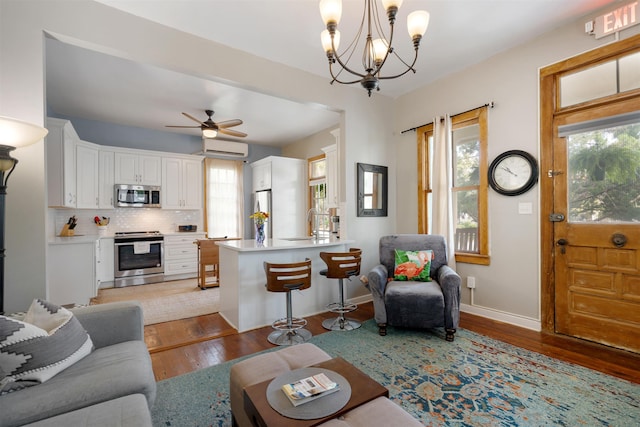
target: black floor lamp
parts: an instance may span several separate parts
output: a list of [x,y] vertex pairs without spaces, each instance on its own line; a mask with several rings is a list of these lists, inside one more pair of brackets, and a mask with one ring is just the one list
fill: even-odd
[[0,116],[0,314],[4,314],[4,272],[5,250],[5,203],[7,183],[8,179],[18,162],[18,160],[10,156],[10,152],[16,148],[30,145],[42,139],[48,132],[48,130],[39,126],[12,118]]

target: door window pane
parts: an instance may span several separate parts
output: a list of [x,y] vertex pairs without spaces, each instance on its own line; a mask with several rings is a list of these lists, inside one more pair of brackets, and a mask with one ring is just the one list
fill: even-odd
[[574,73],[560,77],[560,101],[561,107],[564,107],[615,94],[617,93],[617,65],[615,60]]
[[611,127],[575,134],[567,137],[568,163],[568,191],[569,221],[584,223],[623,223],[640,221],[640,122],[632,124]]
[[620,92],[622,92],[640,88],[640,52],[619,59],[620,88]]

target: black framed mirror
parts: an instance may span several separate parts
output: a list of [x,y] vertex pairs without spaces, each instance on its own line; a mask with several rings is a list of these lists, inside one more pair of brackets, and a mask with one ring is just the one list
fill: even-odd
[[360,217],[378,217],[387,216],[387,197],[388,184],[387,167],[361,163],[357,163],[357,185],[358,197],[357,204],[358,208],[357,215]]

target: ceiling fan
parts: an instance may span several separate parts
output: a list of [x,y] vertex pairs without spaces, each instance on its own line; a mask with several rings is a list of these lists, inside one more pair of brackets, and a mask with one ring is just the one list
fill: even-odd
[[188,114],[189,113],[182,112],[183,115],[199,124],[199,126],[174,126],[168,125],[165,127],[176,128],[201,128],[203,138],[215,138],[218,133],[238,137],[247,137],[246,133],[241,132],[229,129],[228,128],[240,125],[244,122],[239,119],[234,119],[216,123],[212,119],[214,112],[213,110],[205,110],[205,113],[209,116],[207,120],[203,122]]

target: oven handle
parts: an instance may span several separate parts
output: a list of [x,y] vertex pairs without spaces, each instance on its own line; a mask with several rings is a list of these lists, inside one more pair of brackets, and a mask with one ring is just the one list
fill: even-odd
[[[128,245],[133,246],[134,242],[121,242],[119,243],[114,243],[114,246],[126,246]],[[163,240],[157,240],[153,241],[149,241],[150,244],[159,244],[163,245]]]

